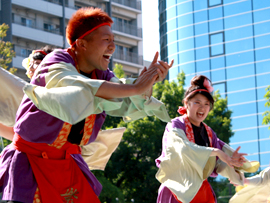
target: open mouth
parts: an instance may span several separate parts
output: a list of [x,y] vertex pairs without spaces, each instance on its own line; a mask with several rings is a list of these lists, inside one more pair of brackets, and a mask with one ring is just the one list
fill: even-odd
[[102,56],[108,61],[110,61],[110,59],[112,55],[110,54],[106,54]]
[[203,117],[204,115],[204,113],[202,112],[198,112],[197,115],[199,117]]

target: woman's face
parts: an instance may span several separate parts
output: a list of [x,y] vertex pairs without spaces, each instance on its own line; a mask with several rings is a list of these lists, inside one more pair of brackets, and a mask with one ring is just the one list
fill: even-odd
[[43,60],[37,59],[35,60],[33,59],[32,58],[29,65],[28,74],[30,77],[31,79],[33,77],[34,73],[38,66],[41,62]]
[[200,94],[196,94],[195,96],[187,101],[185,101],[185,106],[187,110],[187,115],[190,121],[193,125],[200,126],[200,124],[207,116],[210,110],[210,101],[204,95]]

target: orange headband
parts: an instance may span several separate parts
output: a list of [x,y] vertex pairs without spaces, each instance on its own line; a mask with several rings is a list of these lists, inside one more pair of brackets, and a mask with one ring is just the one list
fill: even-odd
[[[79,39],[85,38],[84,37],[92,32],[98,28],[102,26],[103,26],[107,25],[111,27],[111,24],[109,23],[104,23],[100,24],[88,31],[78,38]],[[75,44],[77,42],[75,41],[74,41],[71,45],[72,48]]]

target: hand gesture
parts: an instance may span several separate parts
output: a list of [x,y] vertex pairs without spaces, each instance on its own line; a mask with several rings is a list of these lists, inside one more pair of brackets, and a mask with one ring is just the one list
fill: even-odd
[[238,167],[242,166],[245,161],[244,155],[248,155],[245,153],[239,153],[237,152],[241,149],[240,148],[239,146],[236,151],[233,153],[232,157],[231,157],[221,150],[219,149],[215,149],[213,150],[215,155],[217,156],[224,162],[229,166],[232,167]]
[[154,82],[159,82],[164,80],[166,77],[170,68],[172,67],[174,60],[171,61],[169,65],[167,62],[161,61],[157,61],[159,53],[160,52],[156,52],[156,53],[153,60],[148,69],[148,70],[152,70],[153,69],[157,71],[158,77],[156,81]]
[[244,153],[238,153],[238,151],[239,151],[241,147],[239,146],[234,152],[231,158],[234,163],[235,163],[241,164],[242,167],[243,163],[247,162],[246,161],[244,157],[244,156],[248,154]]

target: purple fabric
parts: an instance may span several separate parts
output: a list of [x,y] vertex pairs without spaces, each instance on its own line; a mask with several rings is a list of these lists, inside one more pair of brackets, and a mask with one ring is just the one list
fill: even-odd
[[[160,168],[160,164],[165,155],[165,151],[167,143],[167,133],[172,132],[170,131],[174,128],[182,129],[186,134],[186,129],[183,117],[177,117],[173,119],[172,118],[171,123],[168,123],[165,129],[163,137],[163,141],[162,152],[161,156],[156,159],[156,166]],[[177,201],[174,197],[172,193],[168,188],[161,184],[158,195],[157,199],[157,203],[177,203]],[[212,144],[214,148],[222,149],[222,148],[225,143],[219,139],[217,137],[215,132],[214,132],[211,128],[213,137],[212,138]],[[210,176],[213,177],[217,177],[218,174],[217,174],[215,170],[214,170]],[[214,196],[216,197],[212,188],[211,187]]]
[[[16,150],[10,145],[3,150],[0,160],[0,192],[3,192],[2,200],[10,200],[28,203],[33,202],[33,199],[37,185],[30,165],[26,154]],[[24,96],[16,116],[16,123],[14,127],[14,131],[27,141],[37,143],[44,143],[51,144],[57,137],[62,127],[64,122],[38,109],[28,97]],[[48,72],[48,66],[56,63],[63,62],[75,64],[73,59],[66,50],[57,49],[46,56],[43,60],[37,71],[40,73],[38,78],[35,74],[30,83],[42,86],[46,86],[45,76]],[[72,156],[80,168],[96,194],[99,195],[103,187],[91,172],[80,154],[76,154]],[[91,137],[88,143],[92,142],[96,139],[97,135],[105,120],[106,116],[105,112],[97,115]],[[105,71],[95,70],[97,79],[100,79],[109,81],[114,75],[109,69]],[[79,105],[77,103],[73,105]]]

